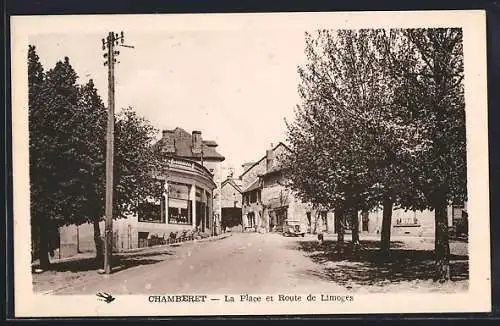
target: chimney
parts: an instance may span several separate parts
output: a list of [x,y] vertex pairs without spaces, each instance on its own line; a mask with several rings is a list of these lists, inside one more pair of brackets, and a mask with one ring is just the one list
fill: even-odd
[[162,132],[162,136],[164,147],[164,151],[169,154],[173,154],[176,150],[175,145],[175,134],[174,130],[163,130]]
[[201,155],[202,151],[202,144],[201,131],[195,131],[192,131],[192,153]]
[[273,162],[273,154],[272,143],[271,145],[271,149],[268,149],[266,152],[266,170],[268,171],[272,168]]

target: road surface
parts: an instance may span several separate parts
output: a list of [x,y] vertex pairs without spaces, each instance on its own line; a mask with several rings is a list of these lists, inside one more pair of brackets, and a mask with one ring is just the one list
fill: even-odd
[[[72,284],[67,287],[54,291],[53,294],[94,294],[98,292],[106,292],[114,294],[136,294],[191,293],[210,294],[233,293],[274,293],[287,291],[291,293],[301,293],[344,290],[338,285],[313,275],[323,267],[315,263],[297,248],[302,239],[284,237],[278,234],[234,233],[229,237],[215,241],[188,243],[174,249],[172,255],[165,255],[157,262],[131,268],[109,275],[96,275],[94,280]],[[309,240],[315,240],[312,236]]]

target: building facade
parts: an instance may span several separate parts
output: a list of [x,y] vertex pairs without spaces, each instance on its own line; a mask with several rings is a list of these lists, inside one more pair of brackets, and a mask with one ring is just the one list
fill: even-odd
[[[391,235],[403,235],[425,237],[433,237],[435,234],[435,213],[433,210],[413,211],[406,211],[400,208],[395,208],[392,213],[391,230]],[[466,235],[468,232],[467,202],[462,205],[448,205],[447,210],[448,223],[451,233],[458,235]],[[359,231],[363,233],[372,234],[380,234],[382,225],[382,209],[366,212],[359,212]]]
[[[217,188],[214,178],[218,171],[218,166],[225,158],[214,149],[218,146],[215,142],[202,140],[200,131],[194,131],[190,134],[180,128],[163,131],[162,138],[154,145],[160,149],[166,162],[166,170],[155,177],[164,185],[164,192],[162,198],[155,198],[139,204],[137,213],[113,222],[114,249],[118,251],[132,249],[162,243],[174,234],[178,236],[195,231],[211,235],[215,234],[217,226],[221,222],[214,218],[214,193]],[[68,226],[60,228],[62,256],[68,256],[83,251],[95,250],[92,225],[86,224],[79,226]],[[104,222],[100,222],[101,236],[104,236]]]
[[[242,185],[242,221],[243,229],[247,231],[279,231],[285,220],[299,222],[305,224],[310,233],[326,232],[331,233],[337,233],[339,228],[336,224],[334,213],[328,210],[314,207],[309,203],[304,203],[286,186],[287,180],[285,173],[278,160],[279,156],[289,150],[284,144],[280,143],[275,147],[267,150],[265,155],[260,160],[243,164],[244,171],[240,177]],[[395,207],[392,214],[391,235],[433,237],[435,233],[435,226],[434,211],[429,210],[417,211],[408,211]],[[449,206],[447,211],[448,219],[448,224],[452,233],[466,235],[468,230],[467,202],[463,205]],[[376,209],[371,211],[358,213],[358,229],[361,234],[380,234],[382,225],[382,209]],[[352,231],[349,221],[344,221],[346,233]]]
[[301,223],[306,226],[309,232],[333,232],[333,214],[325,210],[315,208],[309,203],[303,203],[287,186],[288,181],[285,175],[285,171],[279,161],[279,157],[289,151],[288,147],[282,143],[278,145],[267,150],[265,156],[255,163],[248,163],[243,165],[244,171],[240,178],[243,186],[242,197],[243,203],[242,218],[243,230],[248,231],[257,231],[264,232],[281,231],[285,220]]
[[239,180],[232,179],[232,175],[229,175],[227,179],[222,183],[221,190],[221,224],[223,229],[227,228],[232,228],[236,226],[241,226],[242,212],[242,201],[241,189],[238,184]]

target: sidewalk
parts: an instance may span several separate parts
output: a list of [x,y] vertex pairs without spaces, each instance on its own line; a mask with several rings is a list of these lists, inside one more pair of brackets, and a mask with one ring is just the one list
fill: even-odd
[[[197,239],[182,242],[148,247],[136,248],[113,253],[113,256],[120,257],[131,257],[143,255],[148,254],[161,254],[167,250],[172,247],[177,247],[186,244],[220,240],[231,236],[231,233],[224,233],[219,235],[197,240]],[[50,263],[55,264],[69,262],[84,261],[95,257],[95,252],[86,252],[84,253],[79,253],[70,257],[60,258],[50,258]],[[31,265],[34,269],[39,266],[39,260],[35,260]]]

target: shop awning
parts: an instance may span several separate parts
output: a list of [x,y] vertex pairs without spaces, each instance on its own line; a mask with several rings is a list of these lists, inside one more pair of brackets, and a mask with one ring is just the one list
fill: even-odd
[[188,207],[188,201],[179,199],[171,198],[169,198],[168,205],[170,207],[176,208],[187,209]]

